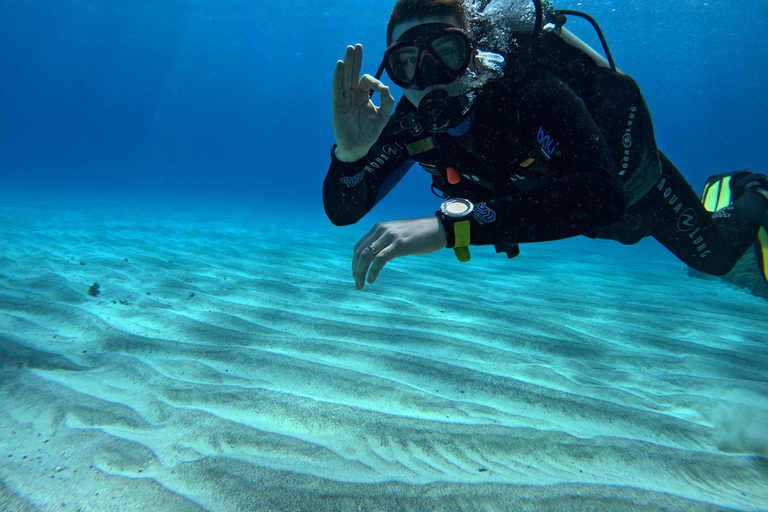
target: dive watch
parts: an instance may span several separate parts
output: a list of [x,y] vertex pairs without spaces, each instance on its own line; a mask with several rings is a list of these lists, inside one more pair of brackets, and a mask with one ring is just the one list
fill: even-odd
[[450,242],[451,235],[448,231],[448,225],[452,225],[454,241],[453,248],[457,258],[461,262],[468,262],[470,259],[470,253],[468,247],[470,244],[470,220],[474,207],[473,203],[466,199],[455,198],[445,201],[440,208],[440,214],[446,228],[446,232]]

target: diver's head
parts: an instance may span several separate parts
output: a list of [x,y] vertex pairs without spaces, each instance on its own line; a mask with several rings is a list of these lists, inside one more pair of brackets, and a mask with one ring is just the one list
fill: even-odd
[[392,45],[405,30],[400,30],[397,36],[394,30],[401,24],[431,18],[439,18],[451,21],[453,25],[464,30],[468,29],[467,11],[463,0],[398,0],[391,13],[387,28],[387,46]]
[[467,35],[468,25],[465,7],[463,0],[398,0],[392,12],[387,29],[387,47],[380,71],[386,70],[391,80],[402,88],[405,96],[413,105],[418,106],[424,96],[435,90],[445,90],[450,97],[466,93],[466,87],[461,79],[466,73],[476,52]]

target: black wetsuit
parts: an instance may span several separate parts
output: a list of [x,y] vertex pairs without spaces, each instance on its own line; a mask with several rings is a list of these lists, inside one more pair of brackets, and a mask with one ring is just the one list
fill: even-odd
[[[485,85],[476,98],[466,122],[445,134],[421,133],[420,126],[409,114],[415,107],[403,97],[382,135],[365,158],[353,163],[340,162],[334,155],[322,190],[327,217],[337,226],[356,223],[395,186],[416,161],[433,175],[433,188],[444,196],[470,199],[476,206],[471,223],[471,245],[493,244],[499,252],[517,255],[517,244],[561,239],[578,235],[614,239],[629,245],[651,234],[690,267],[712,274],[726,274],[755,240],[761,216],[766,212],[765,198],[746,192],[728,215],[713,220],[685,179],[656,148],[651,119],[638,88],[631,79],[602,68],[596,73],[612,74],[610,80],[589,78],[589,83],[565,82],[544,68],[528,74],[525,80],[497,79]],[[447,168],[454,167],[461,179],[451,185]],[[453,247],[452,229],[446,229],[449,247]],[[584,73],[573,74],[582,82]],[[578,65],[594,65],[590,59]]]

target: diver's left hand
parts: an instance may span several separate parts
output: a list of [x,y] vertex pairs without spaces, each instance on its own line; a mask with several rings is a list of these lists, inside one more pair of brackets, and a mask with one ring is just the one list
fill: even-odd
[[391,221],[376,224],[355,246],[352,266],[356,289],[360,290],[364,287],[366,280],[370,284],[374,283],[385,264],[395,258],[405,256],[430,253],[446,247],[447,239],[442,223],[436,216],[426,218]]

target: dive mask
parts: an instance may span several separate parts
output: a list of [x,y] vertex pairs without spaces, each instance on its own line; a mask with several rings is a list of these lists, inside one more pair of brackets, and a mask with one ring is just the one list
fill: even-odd
[[432,85],[447,84],[462,76],[471,61],[473,49],[468,37],[463,30],[449,24],[437,23],[426,23],[413,27],[407,31],[385,51],[383,60],[376,74],[376,78],[380,79],[384,69],[395,84],[404,88],[414,88],[422,90]]

